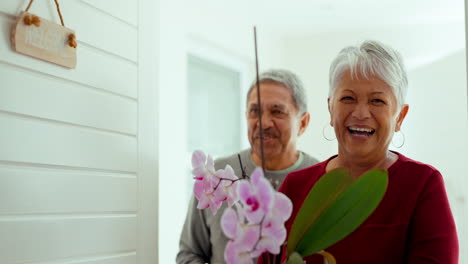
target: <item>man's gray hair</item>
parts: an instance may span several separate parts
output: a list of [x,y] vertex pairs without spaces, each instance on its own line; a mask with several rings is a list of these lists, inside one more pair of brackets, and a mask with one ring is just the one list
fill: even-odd
[[372,78],[372,76],[378,77],[386,83],[392,88],[400,109],[405,103],[406,94],[408,85],[407,75],[401,55],[395,50],[379,42],[369,40],[364,42],[359,46],[349,46],[341,50],[331,64],[329,74],[329,98],[332,99],[336,90],[343,73],[349,70],[352,78],[358,79],[358,75],[362,76],[367,79]]
[[[261,83],[271,81],[283,85],[291,91],[292,98],[294,105],[298,111],[298,114],[301,115],[307,112],[307,99],[305,90],[302,82],[297,75],[290,71],[282,69],[271,69],[263,72],[259,75],[259,82]],[[256,80],[254,80],[251,85],[247,94],[247,102],[252,91],[256,86]]]

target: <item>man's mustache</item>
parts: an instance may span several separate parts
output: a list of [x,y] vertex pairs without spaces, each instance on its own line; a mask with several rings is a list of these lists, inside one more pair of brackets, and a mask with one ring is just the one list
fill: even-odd
[[[269,136],[278,137],[279,135],[280,134],[276,131],[269,129],[265,130],[263,130],[262,133],[263,136]],[[254,135],[255,138],[259,138],[260,136],[260,132],[256,132]]]

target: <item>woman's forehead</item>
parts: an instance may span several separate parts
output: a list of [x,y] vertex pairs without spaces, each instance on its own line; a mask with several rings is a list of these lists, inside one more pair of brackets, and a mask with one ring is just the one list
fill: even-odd
[[351,76],[348,71],[348,74],[344,74],[341,79],[337,86],[336,91],[347,92],[345,91],[352,92],[364,92],[376,94],[380,93],[383,94],[389,94],[387,93],[393,94],[393,88],[384,81],[378,77],[374,76],[370,76],[367,78],[363,76]]

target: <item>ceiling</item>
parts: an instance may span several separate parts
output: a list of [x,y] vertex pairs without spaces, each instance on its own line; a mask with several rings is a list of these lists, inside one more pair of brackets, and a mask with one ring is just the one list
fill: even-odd
[[[268,42],[279,42],[287,40],[298,41],[322,40],[329,41],[340,41],[347,45],[355,43],[343,40],[347,35],[350,40],[360,35],[365,39],[377,39],[391,45],[402,53],[407,59],[407,64],[409,68],[418,66],[465,49],[465,9],[463,0],[356,0],[352,1],[344,0],[292,0],[288,1],[270,0],[239,0],[235,1],[221,0],[182,0],[179,15],[189,35],[209,41],[218,47],[239,52],[244,52],[244,56],[251,56],[252,38],[252,26],[256,25],[260,37],[268,37],[269,39],[260,39],[260,44]],[[332,36],[342,36],[335,40]]]
[[273,27],[279,32],[287,34],[307,34],[348,29],[386,27],[394,25],[421,24],[435,24],[459,22],[464,22],[464,0],[458,0],[358,0],[353,1],[343,0],[292,0],[288,1],[270,0],[240,0],[236,1],[218,0],[202,0],[194,1],[186,0],[184,4],[187,15],[193,25],[198,23],[206,25],[211,23],[232,24],[249,26],[256,25],[260,27]]

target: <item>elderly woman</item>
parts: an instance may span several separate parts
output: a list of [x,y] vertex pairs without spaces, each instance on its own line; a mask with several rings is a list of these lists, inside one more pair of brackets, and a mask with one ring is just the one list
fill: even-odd
[[[414,264],[430,263],[453,264],[458,263],[458,243],[455,224],[447,197],[442,176],[438,170],[431,166],[411,159],[397,152],[388,150],[395,132],[400,131],[402,123],[408,111],[408,106],[405,102],[405,94],[407,87],[407,77],[400,55],[392,49],[374,41],[366,41],[359,47],[348,47],[343,49],[334,60],[330,68],[330,87],[328,105],[331,120],[330,124],[334,129],[338,143],[338,154],[314,166],[289,174],[279,190],[291,198],[293,205],[293,213],[286,226],[289,231],[299,209],[308,193],[320,177],[329,171],[338,168],[346,168],[353,176],[358,177],[371,169],[383,169],[388,171],[389,183],[387,191],[382,201],[377,208],[361,226],[348,236],[326,250],[335,256],[337,263],[352,264],[386,264],[407,263]],[[324,263],[319,254],[305,259],[309,263]]]

